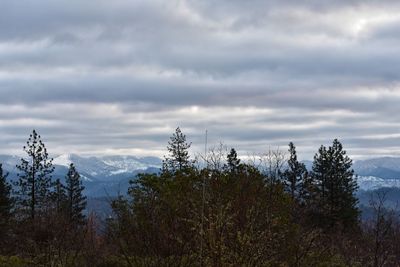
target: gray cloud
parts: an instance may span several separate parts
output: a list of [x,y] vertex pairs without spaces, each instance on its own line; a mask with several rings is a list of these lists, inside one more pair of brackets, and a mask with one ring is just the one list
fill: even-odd
[[3,153],[18,153],[30,130],[36,127],[46,139],[53,153],[124,154],[162,155],[169,136],[176,126],[181,126],[193,143],[194,151],[202,151],[205,128],[209,129],[211,143],[222,141],[231,146],[236,146],[242,154],[265,151],[270,146],[285,146],[290,140],[295,142],[304,158],[310,158],[321,143],[326,144],[336,137],[342,138],[352,155],[358,157],[399,154],[398,137],[400,106],[399,71],[400,67],[399,48],[400,5],[392,1],[200,1],[112,1],[98,0],[94,2],[70,1],[15,1],[7,0],[2,2],[0,10],[0,146]]

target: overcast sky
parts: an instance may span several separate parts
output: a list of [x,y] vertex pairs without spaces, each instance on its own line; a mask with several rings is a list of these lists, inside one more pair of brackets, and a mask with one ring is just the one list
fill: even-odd
[[323,1],[203,0],[199,1],[151,0],[140,1],[110,0],[83,1],[79,0],[1,0],[0,8],[0,154],[21,154],[23,144],[34,127],[41,134],[51,154],[76,153],[88,155],[107,154],[148,155],[162,156],[169,137],[178,125],[193,144],[193,151],[201,151],[204,145],[204,131],[208,129],[210,146],[221,141],[230,147],[236,147],[241,155],[264,152],[270,147],[280,146],[284,151],[289,140],[295,142],[302,158],[309,160],[321,144],[329,144],[333,138],[339,138],[354,158],[400,154],[400,3],[396,1]]

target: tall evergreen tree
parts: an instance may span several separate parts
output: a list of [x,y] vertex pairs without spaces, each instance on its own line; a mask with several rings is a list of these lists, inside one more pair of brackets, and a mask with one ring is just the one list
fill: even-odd
[[55,206],[56,212],[61,214],[61,213],[65,212],[66,205],[67,201],[67,197],[65,189],[65,186],[61,183],[60,179],[57,179],[54,184],[54,190],[52,194],[52,199]]
[[66,185],[65,187],[67,199],[67,214],[71,223],[76,223],[78,224],[83,222],[84,216],[83,212],[86,207],[87,202],[86,201],[86,196],[83,195],[83,190],[86,188],[82,184],[81,178],[74,165],[71,162],[66,178]]
[[7,179],[8,173],[4,173],[3,168],[1,163],[0,165],[0,228],[5,224],[6,224],[11,215],[11,211],[13,206],[13,200],[11,196],[11,184],[7,182]]
[[186,137],[181,131],[179,127],[178,127],[175,132],[171,137],[167,148],[170,156],[165,157],[163,163],[163,167],[164,171],[176,172],[177,171],[183,171],[193,166],[193,161],[190,160],[189,151],[191,144],[186,141]]
[[293,199],[299,200],[304,191],[304,185],[305,185],[304,181],[307,175],[307,171],[305,165],[297,160],[297,155],[296,148],[291,141],[289,144],[289,149],[290,157],[288,161],[288,168],[283,172],[282,177],[284,183],[287,190],[290,194]]
[[51,174],[53,173],[54,169],[52,162],[53,159],[50,159],[45,146],[37,132],[34,129],[23,149],[27,154],[27,159],[22,158],[20,164],[15,167],[20,171],[18,175],[19,179],[16,184],[18,188],[18,203],[23,210],[29,210],[30,219],[34,219],[37,211],[43,208],[47,203],[50,196],[50,189],[52,185],[51,178]]
[[358,199],[354,196],[358,187],[352,167],[352,160],[346,154],[341,143],[336,138],[328,149],[322,145],[314,159],[312,176],[316,185],[316,193],[314,197],[317,205],[317,221],[321,226],[330,228],[338,225],[344,228],[352,228],[358,224],[359,216],[359,211],[357,207]]
[[233,148],[232,147],[228,155],[227,156],[227,164],[226,168],[231,172],[233,172],[237,171],[240,165],[240,159],[238,158],[236,150]]

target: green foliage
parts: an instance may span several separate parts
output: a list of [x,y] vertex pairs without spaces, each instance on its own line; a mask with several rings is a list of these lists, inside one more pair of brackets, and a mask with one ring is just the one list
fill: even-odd
[[167,149],[170,155],[164,158],[163,165],[163,170],[171,172],[181,171],[185,171],[193,166],[193,161],[190,160],[189,151],[188,151],[192,143],[187,143],[185,135],[181,131],[179,127],[178,127],[170,138]]
[[[291,238],[287,230],[292,223],[291,216],[292,199],[285,192],[281,184],[270,185],[264,175],[254,166],[240,163],[234,150],[228,155],[225,170],[197,169],[193,168],[189,171],[176,173],[164,172],[160,174],[141,174],[136,181],[132,181],[129,193],[130,199],[120,198],[112,203],[116,217],[109,222],[113,241],[119,244],[120,254],[145,258],[168,259],[176,263],[184,259],[192,259],[191,265],[195,266],[201,261],[207,266],[233,266],[238,265],[247,266],[261,263],[263,267],[276,262],[284,262],[286,257],[285,246]],[[203,182],[206,188],[204,200],[202,196]],[[202,213],[203,202],[205,209]]]
[[50,198],[50,189],[52,185],[51,180],[51,175],[54,170],[51,158],[50,160],[45,146],[37,132],[34,129],[23,149],[27,154],[27,159],[22,158],[20,164],[15,167],[19,170],[19,179],[16,185],[18,187],[17,196],[18,205],[21,211],[25,212],[29,210],[30,219],[34,219],[37,212],[46,208]]
[[316,187],[316,191],[314,195],[316,219],[319,226],[329,229],[336,227],[352,229],[358,225],[359,215],[359,211],[357,207],[357,199],[355,193],[358,187],[354,175],[354,171],[351,169],[352,165],[352,160],[348,157],[343,149],[342,145],[336,138],[328,149],[322,145],[314,158],[312,175]]
[[11,236],[12,234],[11,230],[13,222],[12,223],[13,217],[12,211],[14,204],[14,200],[11,195],[11,184],[7,182],[8,173],[4,173],[2,166],[0,163],[0,253],[10,249],[7,243],[12,242]]
[[[157,262],[154,266],[239,266],[347,266],[348,262],[341,250],[330,243],[330,234],[324,231],[327,223],[344,227],[352,227],[358,223],[358,212],[353,194],[356,187],[350,160],[336,139],[329,149],[322,147],[315,159],[312,177],[308,174],[304,165],[298,161],[294,145],[290,143],[289,147],[290,157],[287,171],[283,172],[284,183],[271,179],[254,166],[240,162],[235,150],[231,149],[224,164],[220,164],[218,157],[213,159],[214,164],[224,168],[186,168],[183,173],[177,168],[157,174],[143,174],[130,184],[129,198],[121,197],[113,202],[114,218],[109,221],[108,229],[112,243],[117,243],[121,258],[129,265],[149,260],[146,266],[152,266],[152,260]],[[324,224],[310,225],[306,219],[310,213],[323,220]],[[332,196],[343,198],[334,203]],[[171,159],[177,164],[179,156]],[[182,259],[193,260],[183,264]]]
[[289,144],[289,149],[290,157],[288,161],[288,167],[281,176],[286,187],[292,198],[292,199],[301,200],[306,194],[307,189],[306,186],[306,181],[308,174],[306,168],[304,164],[298,161],[297,156],[296,148],[291,141]]
[[86,201],[86,196],[83,195],[84,186],[82,184],[81,178],[74,165],[71,163],[67,174],[65,179],[66,179],[65,191],[66,197],[66,204],[67,214],[70,222],[74,224],[79,224],[83,223],[84,217],[83,212],[86,207],[87,202]]
[[236,150],[233,148],[232,147],[228,155],[227,156],[227,162],[226,167],[230,172],[234,172],[237,171],[240,166],[240,160],[238,157]]
[[7,182],[7,179],[8,173],[4,173],[3,168],[1,163],[0,165],[0,230],[2,226],[2,225],[6,223],[9,219],[11,215],[11,210],[13,206],[13,200],[11,196],[11,184]]
[[22,267],[31,266],[31,263],[28,261],[16,256],[8,256],[10,257],[0,255],[0,267]]
[[62,213],[66,211],[67,197],[65,189],[65,186],[61,183],[60,179],[57,179],[54,184],[54,190],[51,194],[51,198],[55,206],[55,209],[57,213],[61,215]]
[[[392,212],[388,213],[383,209],[384,196],[372,205],[376,214],[369,224],[361,225],[358,218],[357,200],[354,195],[357,185],[353,176],[352,163],[339,141],[335,140],[330,148],[322,146],[315,156],[312,174],[308,175],[304,165],[298,161],[295,146],[289,143],[290,158],[287,163],[288,169],[283,173],[279,172],[283,158],[281,154],[270,153],[268,172],[260,171],[259,167],[241,161],[234,148],[226,155],[220,151],[211,154],[205,168],[195,167],[189,156],[190,144],[186,143],[186,138],[178,128],[172,137],[168,147],[169,156],[165,158],[163,170],[156,174],[140,174],[136,179],[131,181],[127,197],[121,196],[111,202],[113,216],[107,219],[105,228],[92,213],[85,220],[83,213],[86,203],[81,178],[71,163],[64,186],[58,178],[51,188],[49,180],[53,168],[43,144],[35,130],[24,148],[29,157],[19,165],[20,175],[18,183],[18,207],[22,213],[15,214],[11,208],[10,187],[0,165],[0,221],[10,215],[10,222],[7,226],[7,235],[0,233],[1,251],[5,256],[0,256],[0,266],[203,266],[369,266],[373,261],[375,266],[395,266],[400,260],[398,245],[400,241],[400,225]],[[25,220],[28,213],[34,220]],[[51,200],[44,204],[44,199]]]

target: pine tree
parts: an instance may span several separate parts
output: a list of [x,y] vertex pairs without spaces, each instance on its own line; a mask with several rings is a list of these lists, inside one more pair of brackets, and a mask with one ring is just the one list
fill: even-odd
[[240,159],[238,159],[237,153],[235,149],[233,148],[232,147],[228,155],[227,156],[227,164],[226,169],[231,172],[233,172],[237,171],[240,165]]
[[191,144],[186,142],[186,137],[181,131],[179,127],[178,127],[168,143],[169,144],[167,148],[169,153],[169,157],[165,157],[163,164],[163,170],[171,172],[182,171],[186,170],[193,166],[193,161],[190,160],[189,151]]
[[54,190],[52,194],[52,199],[55,206],[56,207],[54,207],[57,213],[61,214],[64,212],[65,212],[67,200],[67,194],[66,196],[65,186],[61,183],[60,179],[57,179],[54,184]]
[[315,201],[313,199],[315,195],[316,189],[316,185],[313,179],[313,176],[307,171],[306,171],[303,176],[301,187],[300,196],[300,204],[301,204],[306,207],[307,210],[309,211],[313,209],[313,205]]
[[352,160],[348,157],[343,149],[342,145],[336,138],[327,150],[323,145],[319,150],[314,159],[312,175],[316,185],[316,194],[314,198],[317,205],[317,219],[320,225],[324,227],[331,228],[339,225],[344,228],[352,228],[358,224],[359,215],[359,211],[357,207],[358,199],[354,196],[358,186],[352,168]]
[[68,172],[66,176],[66,185],[65,187],[67,199],[67,214],[69,219],[71,223],[78,224],[82,223],[85,217],[83,212],[86,207],[87,202],[86,201],[86,196],[83,195],[83,190],[86,188],[82,184],[81,178],[74,165],[71,162]]
[[11,215],[11,211],[13,206],[13,200],[11,196],[11,184],[7,182],[7,179],[8,173],[4,173],[3,168],[1,163],[0,166],[0,228],[6,224]]
[[18,175],[19,179],[16,184],[18,188],[18,203],[23,210],[29,210],[30,217],[34,220],[37,211],[43,209],[49,200],[50,194],[50,189],[52,185],[51,178],[51,174],[53,173],[54,169],[52,162],[53,159],[50,159],[45,146],[37,132],[34,129],[27,142],[27,145],[22,148],[28,155],[27,159],[21,158],[21,163],[15,167],[21,172]]
[[290,157],[288,161],[288,168],[282,173],[282,178],[287,190],[290,194],[292,198],[299,200],[302,196],[300,195],[304,194],[304,189],[303,191],[305,185],[304,181],[307,175],[307,171],[305,165],[297,160],[297,155],[296,148],[291,141],[289,144],[289,149]]

